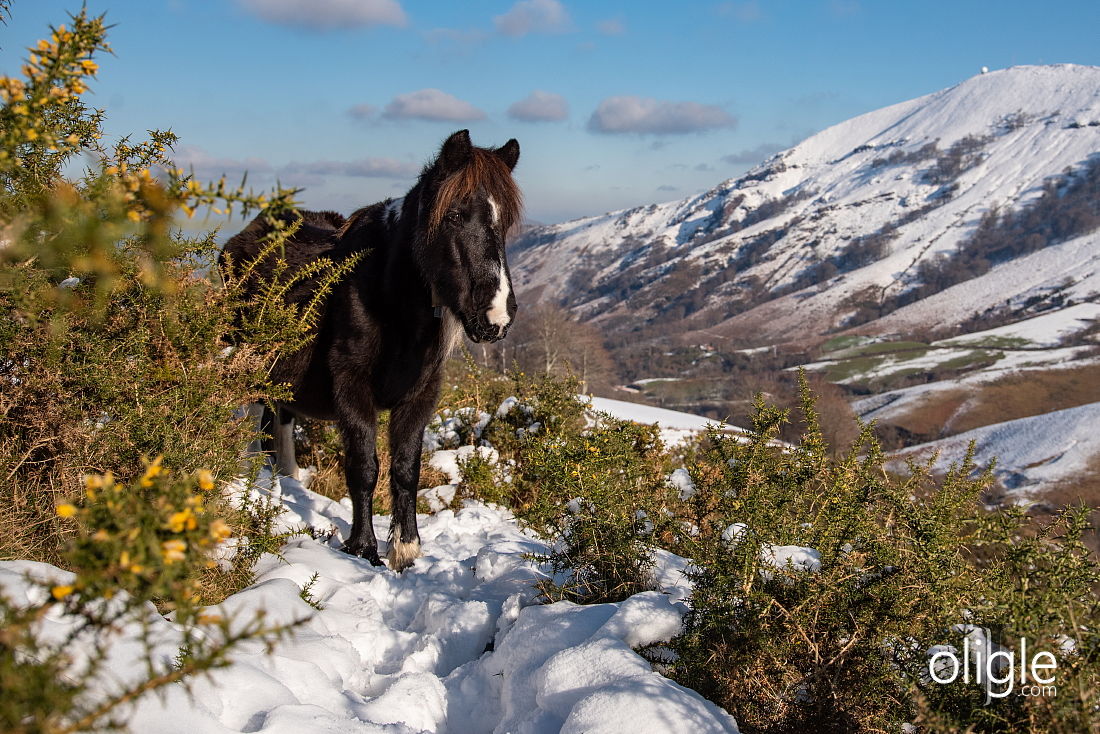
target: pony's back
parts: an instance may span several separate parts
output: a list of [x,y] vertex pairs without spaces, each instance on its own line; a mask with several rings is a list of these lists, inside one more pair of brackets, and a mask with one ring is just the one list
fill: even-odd
[[[276,254],[283,257],[292,270],[319,257],[331,254],[335,248],[335,234],[345,223],[345,218],[337,212],[301,210],[295,213],[290,212],[279,215],[278,219],[283,226],[289,226],[300,216],[302,221],[298,231],[285,243],[285,251]],[[266,238],[274,229],[272,221],[264,214],[255,218],[240,232],[227,241],[219,258],[219,263],[226,275],[232,278],[242,268],[257,258],[267,242]],[[274,258],[264,258],[273,262],[267,264],[267,270],[273,265]],[[258,270],[265,271],[264,264],[260,263]]]

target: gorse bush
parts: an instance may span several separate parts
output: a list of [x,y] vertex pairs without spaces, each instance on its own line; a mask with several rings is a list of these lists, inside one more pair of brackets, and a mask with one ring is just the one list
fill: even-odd
[[888,730],[912,718],[907,686],[924,664],[922,645],[962,620],[959,615],[974,602],[976,570],[968,561],[958,529],[978,512],[977,495],[983,481],[966,479],[969,467],[951,474],[924,504],[912,501],[919,479],[893,483],[880,470],[882,458],[866,427],[847,454],[834,462],[822,440],[812,400],[804,385],[805,436],[793,448],[777,447],[773,440],[787,414],[759,403],[752,439],[746,443],[715,434],[691,471],[697,490],[692,502],[699,531],[684,548],[696,564],[694,587],[684,633],[673,645],[680,656],[673,668],[673,676],[727,707],[746,731],[835,731]]
[[[240,405],[280,392],[265,376],[272,358],[308,338],[321,301],[301,310],[285,304],[279,283],[264,283],[260,295],[216,279],[214,234],[188,235],[177,224],[203,208],[217,213],[263,211],[288,223],[259,255],[274,259],[282,283],[298,277],[279,268],[281,244],[293,229],[292,190],[258,195],[222,181],[207,185],[194,181],[170,161],[175,135],[152,130],[147,140],[102,144],[104,112],[87,107],[82,98],[98,71],[95,56],[108,50],[104,19],[82,11],[30,48],[19,75],[0,76],[0,432],[0,559],[45,560],[74,574],[20,600],[0,590],[0,688],[0,730],[16,732],[83,731],[114,727],[121,706],[148,691],[222,663],[233,646],[266,633],[261,620],[220,621],[199,612],[249,581],[252,560],[281,543],[272,529],[272,508],[231,501],[222,492],[226,480],[239,474],[253,428],[234,415]],[[148,674],[123,691],[106,692],[96,687],[110,641],[136,629]],[[166,670],[153,656],[149,602],[181,623],[223,626],[220,634],[200,634],[184,624],[178,666]],[[48,613],[76,624],[62,640],[44,635],[43,620]],[[330,285],[344,271],[322,260],[308,274]],[[231,534],[237,555],[218,566],[210,553]],[[80,161],[85,167],[78,179],[65,176]]]
[[[213,235],[189,238],[173,227],[178,214],[220,195],[228,206],[260,207],[262,198],[219,185],[208,189],[181,178],[167,157],[174,135],[154,132],[146,143],[118,142],[110,151],[100,147],[102,112],[87,109],[79,98],[97,69],[93,56],[106,49],[104,20],[81,13],[30,50],[23,78],[0,77],[0,120],[6,147],[0,151],[0,232],[8,244],[0,251],[0,378],[6,383],[0,407],[0,475],[4,476],[0,558],[58,559],[67,533],[53,518],[53,506],[90,471],[112,471],[123,481],[142,473],[141,458],[162,455],[167,464],[189,472],[205,467],[221,480],[237,472],[240,451],[247,441],[248,427],[232,419],[233,409],[268,390],[263,370],[278,344],[299,333],[290,314],[280,312],[253,333],[260,335],[247,346],[227,351],[226,335],[234,331],[237,293],[211,282],[198,271],[213,260]],[[75,183],[62,176],[64,167],[78,152],[92,163]],[[274,197],[285,206],[289,192]]]
[[651,587],[652,546],[666,529],[673,490],[666,482],[667,460],[657,429],[603,416],[593,428],[570,440],[538,441],[526,452],[518,481],[539,488],[530,507],[520,514],[524,520],[559,541],[550,558],[556,576],[566,574],[564,583],[542,585],[547,596],[587,602],[616,601]]
[[[60,522],[74,526],[75,537],[60,562],[77,572],[58,578],[54,572],[40,573],[27,581],[23,600],[0,593],[0,684],[5,692],[0,703],[0,730],[14,734],[78,732],[122,729],[128,705],[145,693],[170,684],[187,684],[193,675],[227,665],[231,651],[246,640],[275,639],[290,628],[265,626],[262,614],[249,619],[229,619],[210,607],[200,607],[204,592],[202,574],[216,569],[216,552],[234,530],[212,509],[222,500],[210,472],[203,470],[190,475],[171,472],[156,459],[130,484],[121,483],[111,474],[87,474],[83,495],[55,507]],[[112,677],[123,681],[107,687],[103,674],[112,647],[122,639],[145,649],[144,676],[115,671]],[[150,602],[172,612],[179,655],[167,662],[156,651],[166,643],[164,624]]]
[[[859,426],[853,445],[839,452],[824,439],[815,398],[802,375],[798,421],[804,433],[793,445],[777,440],[791,415],[758,399],[752,430],[747,436],[711,432],[701,444],[671,453],[651,428],[585,415],[573,385],[557,380],[522,386],[519,375],[496,379],[482,371],[475,383],[456,380],[451,400],[469,410],[461,433],[466,442],[488,442],[500,452],[496,461],[471,453],[459,495],[500,502],[553,544],[547,559],[554,577],[539,584],[547,601],[611,602],[653,586],[654,548],[665,548],[692,559],[693,590],[681,635],[653,658],[674,678],[728,709],[745,732],[901,731],[904,724],[922,731],[1091,731],[1100,726],[1100,599],[1100,566],[1082,542],[1088,509],[1069,510],[1042,525],[1020,511],[988,512],[979,500],[992,478],[966,461],[937,478],[926,465],[912,465],[903,477],[887,472],[871,426]],[[1029,667],[1037,654],[1056,671],[1054,688],[1045,687]],[[958,679],[946,681],[951,653],[961,660]],[[688,473],[669,482],[669,475],[681,462]],[[1011,686],[1002,662],[1015,660]],[[556,429],[530,431],[535,419]],[[964,649],[970,664],[963,676]]]
[[[807,430],[800,443],[785,449],[770,441],[787,415],[759,403],[754,433],[748,443],[715,434],[691,468],[697,490],[691,501],[698,534],[686,536],[682,552],[694,559],[694,589],[671,675],[729,709],[747,732],[890,731],[915,721],[934,731],[1018,731],[1086,731],[1100,723],[1095,707],[1099,566],[1080,542],[1084,515],[1070,511],[1057,522],[1060,540],[1052,527],[1025,541],[1028,526],[1022,513],[985,514],[978,497],[991,480],[967,461],[934,482],[927,467],[913,466],[902,480],[882,472],[882,457],[868,426],[842,458],[831,459],[819,429],[812,395],[803,381],[803,413]],[[984,644],[1021,654],[1019,638],[1027,639],[1031,652],[1049,651],[1058,669],[1057,696],[987,696],[989,685],[975,680],[940,683],[929,677],[930,653]]]

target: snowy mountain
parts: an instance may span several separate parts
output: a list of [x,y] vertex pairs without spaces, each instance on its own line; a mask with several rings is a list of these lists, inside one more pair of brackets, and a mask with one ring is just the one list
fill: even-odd
[[[686,334],[697,343],[723,337],[742,347],[808,340],[856,326],[864,333],[890,333],[917,327],[954,325],[993,311],[1023,315],[1092,299],[1100,294],[1100,218],[1093,191],[1100,176],[1100,67],[1061,65],[1012,68],[983,74],[936,93],[874,111],[822,131],[744,174],[697,196],[528,230],[512,245],[513,280],[531,298],[560,300],[581,317],[598,320],[609,331],[641,327],[656,335]],[[1087,203],[1082,210],[1037,214],[1035,208],[1064,200],[1068,191]]]

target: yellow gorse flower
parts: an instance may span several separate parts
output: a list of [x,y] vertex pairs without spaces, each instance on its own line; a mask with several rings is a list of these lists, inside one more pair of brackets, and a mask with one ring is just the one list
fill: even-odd
[[159,456],[148,464],[146,471],[140,480],[140,485],[143,487],[149,487],[153,486],[153,479],[162,473],[163,469],[161,465],[162,457]]
[[210,525],[210,535],[216,540],[223,540],[229,537],[232,533],[230,527],[222,519],[215,519]]
[[169,540],[161,543],[162,553],[166,564],[170,564],[177,561],[182,561],[186,558],[185,554],[187,547],[187,543],[182,540]]
[[197,527],[197,522],[194,514],[190,508],[174,513],[169,520],[169,527],[171,531],[177,533],[181,532],[185,529],[192,530]]
[[215,487],[214,479],[211,472],[205,469],[200,469],[197,473],[198,486],[201,491],[212,491]]
[[59,517],[66,518],[74,517],[78,509],[73,505],[69,503],[63,503],[56,506],[56,512]]
[[85,476],[85,483],[86,495],[89,499],[94,501],[97,495],[97,491],[103,488],[105,484],[104,477],[98,475],[90,474]]
[[70,585],[56,585],[51,588],[51,594],[55,599],[60,601],[71,594],[74,590],[74,586]]

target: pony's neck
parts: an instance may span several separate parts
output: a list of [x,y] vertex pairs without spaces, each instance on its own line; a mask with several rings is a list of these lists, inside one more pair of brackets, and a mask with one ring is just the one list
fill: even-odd
[[383,277],[380,287],[390,308],[431,312],[434,318],[440,315],[435,309],[441,302],[414,255],[413,243],[417,233],[418,210],[420,206],[420,183],[401,198],[390,200],[383,205],[379,222],[383,229],[385,245],[385,261],[382,268]]

